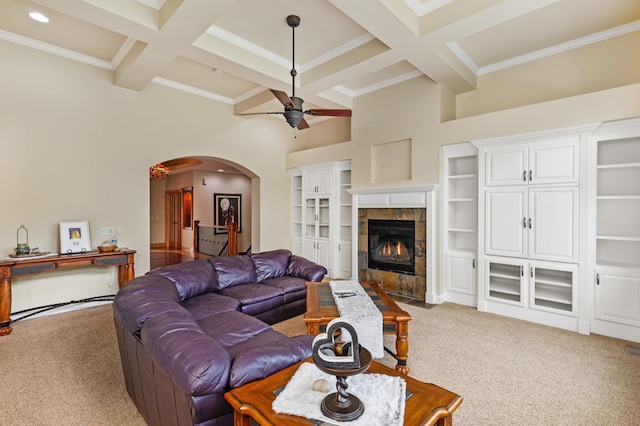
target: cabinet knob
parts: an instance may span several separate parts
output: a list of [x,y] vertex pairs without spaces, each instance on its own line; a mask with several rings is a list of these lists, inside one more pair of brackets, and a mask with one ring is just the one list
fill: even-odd
[[526,228],[527,227],[526,222],[526,218],[523,218],[523,228]]
[[529,170],[529,182],[533,181],[532,180],[532,170]]
[[527,176],[526,178],[527,173],[526,169],[524,172],[523,170],[523,181],[526,182],[527,180]]
[[532,227],[532,221],[530,217],[528,220],[528,226],[530,230]]
[[476,260],[474,259],[472,259],[472,268],[475,269],[476,267]]

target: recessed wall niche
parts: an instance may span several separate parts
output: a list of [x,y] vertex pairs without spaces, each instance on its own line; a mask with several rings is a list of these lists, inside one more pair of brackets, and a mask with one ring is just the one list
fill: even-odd
[[371,146],[371,182],[376,183],[404,181],[412,179],[412,168],[411,164],[412,152],[412,139],[396,141]]

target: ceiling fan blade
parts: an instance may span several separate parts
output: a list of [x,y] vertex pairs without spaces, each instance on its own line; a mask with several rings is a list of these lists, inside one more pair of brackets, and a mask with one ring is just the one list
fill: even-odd
[[294,107],[294,105],[289,97],[285,92],[272,89],[270,89],[273,94],[283,105],[288,106]]
[[302,118],[297,127],[298,130],[303,130],[310,127],[309,125],[304,118]]
[[272,115],[279,114],[281,115],[285,113],[283,112],[257,112],[253,113],[238,113],[234,115],[263,115],[270,114]]
[[305,110],[305,114],[316,116],[326,116],[347,117],[351,117],[353,112],[349,109],[311,109],[306,111]]

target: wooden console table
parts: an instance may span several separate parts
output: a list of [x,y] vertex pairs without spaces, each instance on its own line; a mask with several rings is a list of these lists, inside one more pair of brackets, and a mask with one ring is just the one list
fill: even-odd
[[79,254],[61,255],[0,261],[0,336],[8,335],[12,330],[11,325],[11,278],[54,270],[91,266],[118,266],[118,283],[120,289],[135,277],[134,265],[134,258],[135,250],[126,250],[106,253],[92,252]]

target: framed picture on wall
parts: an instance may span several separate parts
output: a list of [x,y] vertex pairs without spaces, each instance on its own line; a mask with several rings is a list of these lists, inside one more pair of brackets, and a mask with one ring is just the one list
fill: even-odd
[[72,254],[83,253],[91,251],[89,225],[89,221],[77,221],[73,222],[60,222],[60,254]]
[[[225,226],[232,222],[237,223],[238,229],[238,233],[241,233],[242,228],[241,225],[241,194],[228,194],[214,193],[214,225],[219,226]],[[214,234],[226,234],[229,232],[226,229],[214,228]]]

